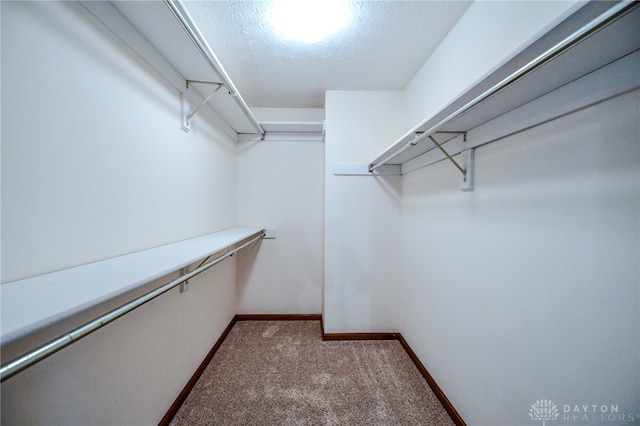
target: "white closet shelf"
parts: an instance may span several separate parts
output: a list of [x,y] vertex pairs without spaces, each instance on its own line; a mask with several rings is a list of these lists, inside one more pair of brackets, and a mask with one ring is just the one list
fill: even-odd
[[[388,175],[390,170],[395,170],[395,174],[402,174],[446,158],[430,139],[434,137],[443,146],[453,146],[455,150],[448,150],[451,156],[495,140],[475,140],[469,132],[508,114],[549,94],[562,91],[565,87],[633,54],[640,49],[640,33],[637,29],[640,21],[640,3],[628,2],[614,3],[602,2],[584,6],[521,52],[443,108],[427,118],[400,138],[369,164],[369,174],[377,173],[376,168],[383,167]],[[624,87],[615,81],[619,76],[611,73],[611,90],[598,93],[598,100],[593,97],[583,102],[582,107],[638,87],[637,76],[629,75]],[[525,73],[511,81],[512,77],[542,56],[550,53],[560,44],[600,19],[596,28],[588,31],[577,40],[537,64]],[[551,118],[542,113],[537,121],[524,120],[521,130],[547,121]],[[583,85],[576,84],[572,96],[580,97]],[[556,109],[556,117],[570,112],[569,106],[563,110]],[[565,98],[565,103],[575,109],[575,104]],[[507,83],[498,90],[484,97],[503,83]]]
[[263,231],[261,227],[235,227],[202,236],[88,264],[7,283],[1,285],[1,339],[2,345],[21,339],[127,293],[166,275],[181,269],[211,255],[227,249]]
[[[193,115],[201,107],[206,108],[207,114],[220,130],[236,141],[240,133],[251,133],[263,138],[265,131],[257,121],[238,90],[212,50],[181,0],[166,0],[162,2],[138,2],[84,1],[78,2],[92,15],[109,29],[146,62],[181,94],[181,115],[176,117],[176,125],[180,124],[184,131],[189,131],[190,127],[187,115]],[[216,90],[208,84],[192,84],[203,81],[221,84],[222,90]]]

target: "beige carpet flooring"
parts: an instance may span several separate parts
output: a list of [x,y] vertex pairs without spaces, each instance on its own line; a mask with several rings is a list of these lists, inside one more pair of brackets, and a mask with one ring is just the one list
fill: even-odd
[[399,342],[391,341],[322,341],[320,321],[238,321],[234,326],[173,420],[171,425],[454,425],[451,420]]

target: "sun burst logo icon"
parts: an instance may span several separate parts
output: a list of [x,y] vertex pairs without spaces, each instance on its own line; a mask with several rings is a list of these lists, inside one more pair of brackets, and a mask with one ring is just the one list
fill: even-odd
[[545,399],[540,399],[530,406],[529,414],[530,420],[542,420],[542,425],[545,426],[546,421],[557,420],[559,416],[558,408],[551,400]]

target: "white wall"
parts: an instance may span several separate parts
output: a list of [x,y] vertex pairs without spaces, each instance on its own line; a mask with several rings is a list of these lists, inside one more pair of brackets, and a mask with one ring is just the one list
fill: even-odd
[[[402,332],[467,423],[477,425],[527,424],[530,405],[540,398],[548,398],[559,404],[619,404],[620,409],[637,412],[640,395],[638,258],[639,225],[638,182],[638,94],[620,98],[500,142],[476,150],[476,190],[469,195],[458,191],[458,171],[444,162],[404,175],[402,187],[402,276],[400,312]],[[408,125],[414,126],[530,43],[535,37],[583,4],[574,2],[475,2],[405,91]]]
[[384,331],[394,327],[402,333],[469,425],[527,425],[530,405],[544,397],[559,404],[564,425],[564,405],[617,404],[627,423],[640,407],[640,288],[640,250],[639,93],[625,95],[476,150],[476,191],[467,194],[458,190],[459,173],[446,161],[409,173],[400,179],[332,176],[333,163],[366,164],[409,128],[428,117],[483,76],[496,69],[550,27],[583,4],[574,2],[476,2],[397,100],[385,92],[328,92],[326,100],[325,269],[325,326],[328,332]]
[[394,285],[398,282],[398,241],[400,210],[400,177],[333,176],[333,165],[338,164],[367,164],[402,133],[403,109],[401,91],[362,92],[330,91],[326,93],[325,180],[325,223],[324,306],[323,311],[325,332],[360,332],[396,330]]
[[257,224],[277,230],[277,239],[262,240],[260,246],[238,253],[238,313],[316,314],[321,312],[322,306],[324,147],[323,142],[287,141],[270,141],[266,142],[244,142],[238,144],[237,172],[236,176],[238,223]]
[[[209,125],[203,115],[194,121],[189,135],[179,129],[179,94],[75,2],[2,2],[2,281],[6,282],[212,232],[235,225],[235,145]],[[2,424],[157,424],[235,313],[235,260],[227,261],[194,280],[188,293],[171,292],[2,384]]]
[[212,232],[235,224],[234,143],[220,135],[201,118],[193,121],[194,130],[187,134],[179,129],[179,95],[144,63],[77,6],[71,4],[3,3],[2,44],[2,222],[3,282],[77,265]]
[[[1,423],[9,425],[106,425],[157,425],[235,314],[235,285],[236,261],[231,258],[191,280],[189,290],[182,294],[176,288],[2,383],[1,392]],[[178,276],[173,274],[151,284],[160,285]],[[88,321],[94,312],[88,311]]]
[[577,1],[482,1],[475,1],[430,57],[405,89],[406,115],[407,130],[417,125],[505,63],[558,23],[586,3]]
[[333,175],[333,164],[367,164],[410,129],[448,103],[483,76],[488,74],[577,7],[576,2],[481,2],[473,4],[403,92],[328,91],[326,95],[325,226],[324,312],[325,328],[327,332],[361,331],[376,331],[392,329],[402,307],[393,305],[394,295],[391,288],[397,281],[398,254],[394,249],[400,244],[398,229],[399,219],[400,177],[375,178]]
[[[636,91],[476,150],[476,183],[474,193],[463,193],[457,189],[457,171],[444,162],[404,175],[402,190],[402,323],[400,330],[467,423],[473,425],[503,425],[528,424],[529,406],[542,397],[550,399],[563,410],[564,404],[619,404],[620,414],[637,413],[640,396],[639,288],[640,230],[640,92]],[[617,421],[596,424],[629,424]]]

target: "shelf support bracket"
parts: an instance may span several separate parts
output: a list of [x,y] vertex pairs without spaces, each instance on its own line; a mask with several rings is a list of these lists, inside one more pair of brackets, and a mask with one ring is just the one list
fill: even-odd
[[466,172],[463,180],[460,185],[460,189],[465,192],[473,191],[474,187],[475,148],[470,148],[460,153],[462,161]]
[[[473,190],[473,173],[474,153],[474,149],[469,149],[462,152],[463,160],[465,164],[465,167],[461,166],[444,148],[432,135],[427,136],[433,143],[462,174],[463,178],[463,182],[461,184],[461,189],[466,192]],[[463,136],[466,142],[466,132]]]
[[447,152],[442,145],[433,138],[433,136],[429,135],[428,137],[436,146],[452,163],[462,174],[464,179],[466,179],[466,170]]
[[205,81],[191,80],[186,80],[186,88],[188,89],[190,83],[196,83],[211,84],[216,85],[216,87],[211,94],[204,99],[197,107],[190,111],[189,108],[189,104],[183,92],[180,93],[181,101],[181,129],[186,132],[190,132],[190,121],[193,116],[212,98],[215,93],[221,89],[225,85],[222,83]]

